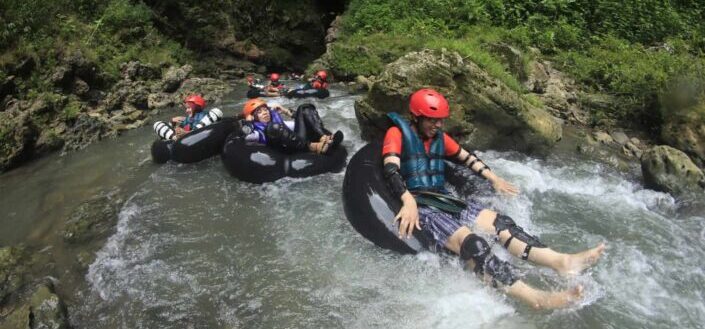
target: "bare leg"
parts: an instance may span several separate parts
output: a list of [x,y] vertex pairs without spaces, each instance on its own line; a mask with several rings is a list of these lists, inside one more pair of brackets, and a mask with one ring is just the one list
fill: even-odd
[[[568,290],[553,292],[545,291],[534,288],[528,285],[521,280],[517,280],[509,286],[504,286],[503,289],[508,295],[521,301],[536,309],[553,309],[567,307],[582,297],[583,287],[579,285]],[[462,243],[472,232],[469,228],[464,226],[459,229],[450,237],[445,246],[446,248],[459,255]],[[474,268],[478,265],[472,259],[468,261],[469,268]],[[486,273],[484,278],[487,283],[492,280]]]
[[[574,254],[567,254],[558,252],[546,247],[540,248],[536,247],[532,248],[528,256],[528,260],[534,263],[552,268],[563,275],[574,275],[589,267],[598,261],[605,248],[605,243],[602,243],[590,249]],[[494,224],[497,213],[491,210],[485,209],[477,216],[476,225],[480,230],[487,232],[496,232]],[[511,242],[507,248],[510,253],[515,256],[520,256],[524,251],[527,245],[525,242],[515,238]],[[499,236],[500,242],[504,245],[511,235],[508,230],[499,231]]]

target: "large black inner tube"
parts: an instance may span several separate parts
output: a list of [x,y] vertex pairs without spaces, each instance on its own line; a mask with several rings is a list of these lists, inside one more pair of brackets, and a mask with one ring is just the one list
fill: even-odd
[[343,201],[344,209],[347,219],[358,232],[377,246],[405,254],[413,254],[426,249],[430,242],[423,232],[415,230],[411,238],[399,239],[398,234],[398,226],[393,219],[401,208],[401,200],[392,196],[386,184],[382,170],[382,143],[369,143],[356,153],[349,162],[346,172],[343,185]]
[[328,155],[320,155],[309,152],[302,152],[291,154],[287,154],[261,144],[248,141],[234,133],[226,141],[221,156],[224,166],[232,176],[246,182],[257,183],[272,182],[284,177],[308,177],[327,172],[339,172],[344,168],[347,156],[347,150],[341,145]]
[[[428,248],[434,243],[421,231],[415,230],[411,239],[399,239],[398,234],[398,222],[394,222],[394,218],[401,208],[401,200],[392,196],[387,186],[383,175],[382,146],[379,142],[367,144],[352,157],[347,167],[343,185],[343,203],[346,216],[351,225],[362,235],[376,245],[383,248],[406,254],[419,252]],[[477,178],[466,168],[446,161],[445,177],[447,182],[452,185],[463,195],[472,194],[474,188],[477,184]]]
[[236,128],[237,122],[232,118],[223,118],[222,120],[212,124],[188,133],[178,140],[174,141],[156,140],[151,147],[152,158],[155,163],[163,163],[170,159],[170,160],[181,163],[194,163],[211,157],[220,153],[226,138]]

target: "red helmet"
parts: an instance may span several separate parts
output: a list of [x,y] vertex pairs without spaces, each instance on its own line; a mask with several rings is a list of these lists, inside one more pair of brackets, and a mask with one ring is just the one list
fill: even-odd
[[280,76],[278,73],[271,73],[270,78],[271,81],[273,82],[277,82],[279,80]]
[[318,77],[322,80],[325,81],[327,78],[327,72],[324,70],[320,70],[315,73],[314,77]]
[[192,103],[199,107],[200,111],[201,110],[206,107],[206,102],[201,96],[197,95],[190,95],[183,101],[186,103]]
[[443,95],[432,89],[420,89],[412,94],[410,98],[409,109],[413,116],[422,116],[432,118],[447,118],[449,115],[449,104]]

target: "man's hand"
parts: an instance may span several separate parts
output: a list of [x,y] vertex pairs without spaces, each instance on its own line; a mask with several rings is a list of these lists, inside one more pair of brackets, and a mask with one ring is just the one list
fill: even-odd
[[399,226],[399,238],[403,238],[406,234],[406,238],[410,238],[413,232],[414,228],[421,230],[417,206],[416,202],[412,195],[407,191],[403,196],[402,194],[403,205],[396,217],[394,219],[394,223],[398,220],[400,221]]
[[187,133],[184,129],[180,127],[176,127],[175,130],[174,140],[178,139],[185,135]]
[[183,116],[176,116],[178,117],[173,117],[171,121],[174,124],[179,124],[185,120],[186,118]]
[[519,189],[515,186],[501,178],[497,176],[495,176],[495,177],[492,181],[492,185],[495,190],[500,193],[511,196],[515,196],[519,194]]

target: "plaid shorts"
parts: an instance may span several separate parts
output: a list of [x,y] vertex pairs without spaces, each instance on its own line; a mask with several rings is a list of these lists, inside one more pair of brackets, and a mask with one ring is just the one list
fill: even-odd
[[445,248],[445,245],[450,236],[463,226],[471,227],[475,221],[479,213],[486,208],[475,202],[469,200],[466,202],[467,207],[458,214],[451,214],[432,208],[421,206],[418,208],[419,218],[423,232],[431,239],[436,242],[436,246],[440,248]]

